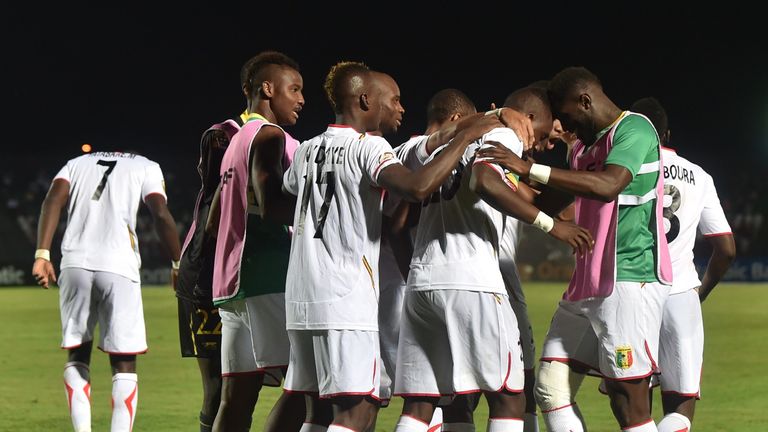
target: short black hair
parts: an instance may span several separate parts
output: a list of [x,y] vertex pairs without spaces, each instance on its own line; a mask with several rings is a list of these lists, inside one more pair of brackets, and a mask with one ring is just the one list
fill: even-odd
[[360,89],[356,89],[356,85],[362,85],[362,81],[356,82],[355,77],[363,78],[368,77],[371,72],[367,65],[361,62],[351,61],[341,61],[331,67],[326,77],[324,84],[324,88],[328,101],[336,114],[340,114],[343,110],[341,105],[346,96],[347,96]]
[[584,89],[590,84],[595,84],[599,87],[603,87],[598,77],[590,71],[584,67],[578,66],[572,66],[564,69],[559,72],[549,81],[548,90],[550,100],[556,104],[562,101],[570,94],[576,91],[580,91]]
[[523,112],[528,102],[532,98],[539,99],[546,109],[551,110],[547,89],[541,86],[530,85],[516,90],[507,96],[504,102],[503,106]]
[[465,93],[457,89],[451,88],[447,88],[439,91],[431,97],[427,105],[427,122],[431,123],[435,122],[440,123],[449,119],[453,114],[458,113],[465,116],[473,114],[477,111],[473,102]]
[[264,51],[249,59],[241,68],[240,75],[241,87],[245,87],[246,91],[250,96],[254,89],[254,83],[264,81],[266,77],[264,73],[268,65],[276,65],[289,67],[298,71],[300,70],[297,62],[285,54],[277,51]]
[[665,109],[657,99],[653,97],[644,97],[634,102],[630,107],[630,111],[639,113],[645,115],[653,124],[659,136],[664,135],[668,129],[668,118]]

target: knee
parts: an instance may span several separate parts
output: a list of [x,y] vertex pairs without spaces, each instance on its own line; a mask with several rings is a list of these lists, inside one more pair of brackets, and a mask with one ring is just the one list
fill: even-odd
[[533,391],[534,398],[542,411],[546,412],[572,404],[577,390],[580,384],[583,379],[583,375],[572,372],[567,364],[553,361],[554,362],[542,362],[538,373]]

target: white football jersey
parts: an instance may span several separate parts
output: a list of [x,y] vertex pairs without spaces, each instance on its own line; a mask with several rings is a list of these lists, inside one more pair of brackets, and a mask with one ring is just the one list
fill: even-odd
[[510,216],[505,216],[502,236],[500,241],[499,256],[499,260],[500,268],[503,274],[517,276],[516,261],[516,250],[519,238],[520,220]]
[[697,165],[680,156],[672,149],[662,148],[664,183],[664,225],[673,267],[673,286],[670,294],[680,293],[701,285],[700,281],[694,265],[694,255],[693,250],[696,238],[697,228],[705,236],[717,236],[731,233],[731,229],[722,208],[711,176]]
[[[506,293],[499,267],[499,245],[504,225],[504,215],[487,204],[469,188],[472,164],[483,163],[495,169],[505,181],[509,182],[501,167],[484,160],[475,160],[475,153],[487,141],[500,142],[518,155],[522,155],[523,145],[511,129],[498,128],[489,132],[480,140],[468,146],[457,166],[442,186],[425,203],[421,212],[408,282],[408,290],[456,289],[487,292]],[[430,160],[442,151],[442,146],[430,156]]]
[[166,198],[163,174],[158,164],[140,155],[116,152],[95,152],[69,160],[54,178],[69,182],[68,223],[61,245],[62,255],[61,268],[75,267],[90,270],[116,273],[136,282],[140,281],[139,269],[141,265],[138,240],[136,234],[136,218],[140,203],[150,194],[159,194]]
[[360,133],[348,126],[330,125],[324,133],[302,143],[295,153],[294,161],[284,175],[284,189],[297,196],[297,200],[286,290],[287,328],[292,330],[339,329],[377,330],[378,288],[379,275],[378,271],[383,190],[378,187],[377,179],[381,171],[390,165],[400,163],[389,144],[384,138]]

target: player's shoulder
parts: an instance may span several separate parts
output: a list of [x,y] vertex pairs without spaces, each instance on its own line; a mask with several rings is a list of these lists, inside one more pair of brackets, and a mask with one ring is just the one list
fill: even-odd
[[626,115],[623,116],[619,122],[616,129],[617,133],[620,131],[629,131],[637,133],[644,133],[658,137],[657,131],[650,120],[645,115],[635,112],[627,111]]

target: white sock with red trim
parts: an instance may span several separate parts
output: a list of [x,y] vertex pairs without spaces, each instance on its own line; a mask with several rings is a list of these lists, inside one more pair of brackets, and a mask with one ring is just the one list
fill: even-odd
[[443,419],[442,410],[440,407],[436,407],[433,413],[432,418],[428,427],[428,432],[441,432],[443,429]]
[[443,423],[442,432],[476,432],[476,428],[474,424],[470,423]]
[[300,429],[299,432],[327,432],[327,427],[320,425],[305,422]]
[[489,418],[488,423],[487,432],[524,432],[524,423],[523,419],[509,418]]
[[530,413],[526,412],[523,417],[524,423],[524,432],[539,432],[538,419],[536,412]]
[[406,415],[401,415],[395,428],[394,432],[428,432],[429,425],[426,423],[413,417]]
[[664,416],[657,426],[659,432],[689,432],[691,429],[691,423],[689,419],[685,416],[678,413],[674,412]]
[[543,412],[544,423],[546,424],[548,430],[554,432],[584,432],[586,428],[580,413],[577,408],[575,403],[545,412]]
[[649,419],[649,420],[645,422],[638,425],[627,428],[621,428],[622,432],[657,432],[658,430],[655,423],[653,419]]
[[138,396],[137,374],[133,373],[115,373],[112,379],[112,407],[111,432],[130,432],[135,419]]
[[72,422],[75,432],[91,432],[90,379],[89,366],[81,362],[69,362],[65,364],[64,373],[64,380],[66,393]]

